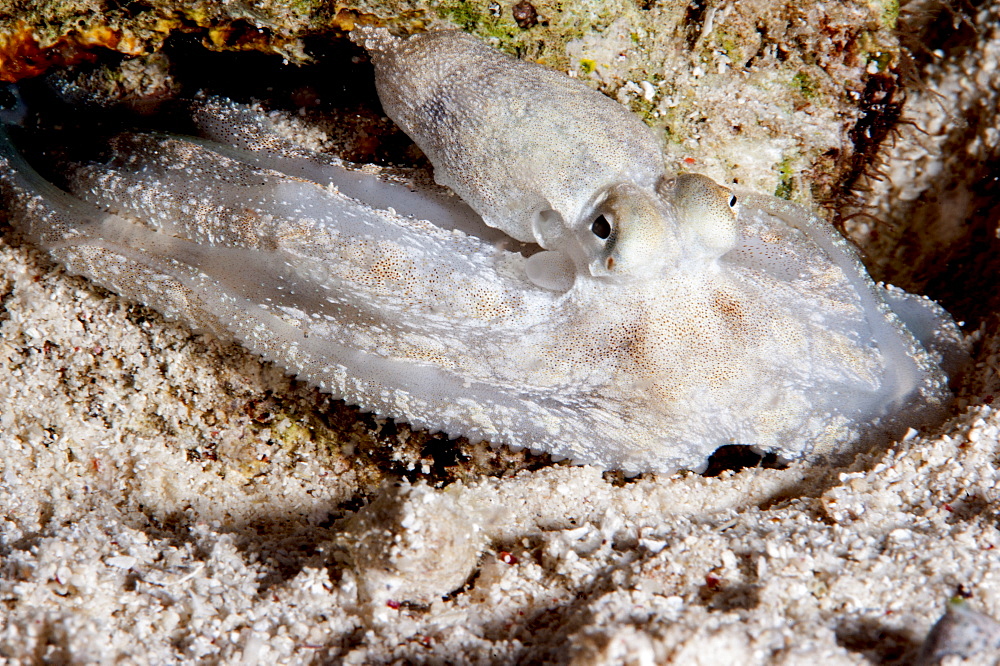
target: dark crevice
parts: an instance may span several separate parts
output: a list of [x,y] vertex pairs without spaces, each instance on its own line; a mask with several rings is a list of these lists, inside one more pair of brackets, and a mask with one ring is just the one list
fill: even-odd
[[888,666],[914,663],[920,645],[919,640],[907,632],[878,621],[866,618],[842,622],[835,630],[837,644],[850,651],[861,655],[873,665]]
[[685,27],[685,38],[687,45],[689,51],[694,51],[700,38],[703,27],[704,18],[709,5],[709,0],[691,0],[686,9],[684,21],[682,23]]
[[745,445],[728,445],[717,448],[709,458],[708,465],[702,475],[708,477],[716,477],[727,471],[737,472],[748,468],[781,469],[787,468],[787,464],[780,462],[777,456],[773,453],[761,454],[754,451],[752,447]]

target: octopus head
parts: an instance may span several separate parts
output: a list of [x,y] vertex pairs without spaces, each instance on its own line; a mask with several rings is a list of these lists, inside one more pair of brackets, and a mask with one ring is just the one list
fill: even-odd
[[723,255],[736,245],[738,238],[737,220],[740,203],[732,190],[701,174],[685,173],[672,178],[662,180],[657,187],[657,191],[664,200],[669,201],[675,211],[687,253],[696,253],[713,260]]
[[605,277],[641,278],[661,273],[664,267],[677,263],[680,259],[713,262],[733,248],[738,240],[738,201],[732,190],[701,174],[684,173],[671,178],[662,178],[655,188],[645,188],[629,182],[617,183],[607,188],[597,200],[589,216],[583,218],[578,225],[566,225],[558,213],[549,209],[536,217],[535,233],[546,250],[531,257],[527,265],[528,277],[539,286],[560,290],[571,288],[577,274]]

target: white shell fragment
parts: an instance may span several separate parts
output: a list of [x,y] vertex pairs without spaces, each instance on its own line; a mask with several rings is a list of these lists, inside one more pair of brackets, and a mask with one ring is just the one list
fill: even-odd
[[[6,138],[0,139],[0,185],[13,203],[12,218],[23,233],[71,271],[200,329],[234,340],[351,404],[454,436],[538,449],[576,461],[632,473],[704,468],[709,454],[725,444],[744,444],[788,458],[843,455],[940,417],[949,396],[939,359],[958,347],[959,333],[942,309],[913,297],[892,297],[909,307],[905,323],[920,321],[930,353],[885,302],[885,290],[872,283],[845,240],[808,210],[770,197],[733,192],[700,175],[666,175],[654,139],[640,122],[615,103],[562,75],[500,55],[459,32],[447,32],[401,40],[368,32],[384,104],[431,158],[438,181],[452,187],[466,203],[436,190],[388,182],[270,137],[268,121],[250,108],[211,99],[196,112],[208,134],[238,147],[160,135],[119,135],[107,163],[81,165],[68,174],[69,192],[58,190],[30,167]],[[497,245],[496,230],[545,248],[530,257]],[[538,156],[509,171],[495,156],[509,153]]]

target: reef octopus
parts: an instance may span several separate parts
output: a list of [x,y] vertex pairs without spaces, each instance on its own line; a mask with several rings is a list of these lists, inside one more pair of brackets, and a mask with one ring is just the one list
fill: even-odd
[[874,284],[848,243],[812,211],[772,197],[735,191],[699,174],[668,173],[656,135],[622,106],[561,73],[509,57],[458,31],[431,32],[400,39],[379,28],[354,33],[372,56],[383,107],[429,157],[439,188],[388,170],[382,174],[304,149],[278,133],[269,116],[258,108],[210,97],[194,107],[202,138],[124,132],[114,140],[108,160],[72,166],[62,190],[38,174],[4,132],[0,144],[0,181],[16,228],[68,269],[175,319],[239,343],[322,389],[369,411],[453,436],[539,450],[574,461],[633,473],[701,470],[718,447],[739,443],[789,459],[836,460],[941,416],[950,396],[941,360],[959,355],[962,336],[945,311],[928,300]]

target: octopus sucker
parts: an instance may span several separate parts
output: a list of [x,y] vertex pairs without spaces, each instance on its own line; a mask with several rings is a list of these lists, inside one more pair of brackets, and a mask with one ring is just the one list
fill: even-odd
[[[125,131],[110,142],[103,158],[65,164],[58,188],[19,152],[16,127],[0,131],[0,186],[16,229],[69,270],[191,326],[239,343],[323,390],[371,412],[433,430],[631,473],[702,470],[717,447],[741,443],[786,459],[839,459],[942,417],[950,396],[943,368],[962,361],[962,335],[943,309],[927,300],[874,284],[845,240],[810,211],[773,198],[732,189],[699,174],[668,173],[656,136],[619,104],[558,73],[496,52],[468,35],[450,31],[400,38],[367,28],[355,37],[372,52],[378,90],[387,111],[430,158],[438,186],[402,170],[368,168],[314,153],[282,135],[263,109],[211,96],[191,102],[200,137]],[[23,112],[0,116],[12,125]]]

